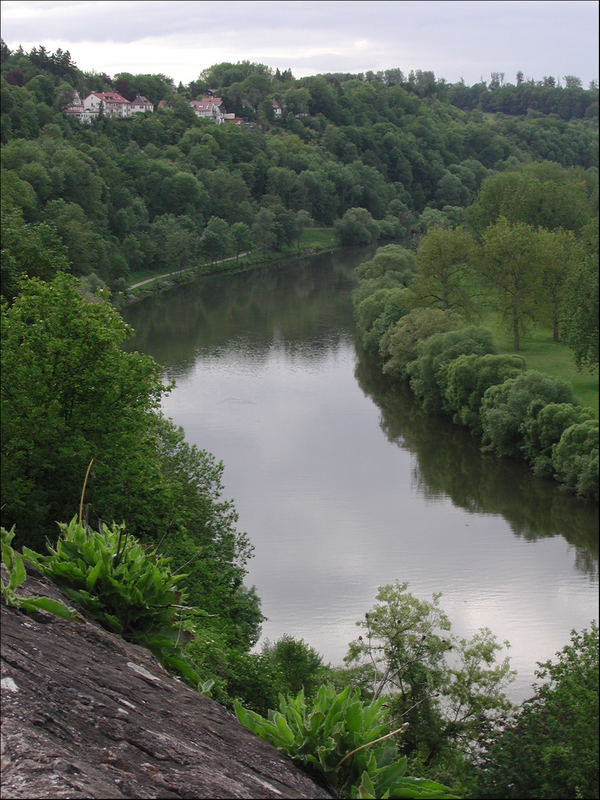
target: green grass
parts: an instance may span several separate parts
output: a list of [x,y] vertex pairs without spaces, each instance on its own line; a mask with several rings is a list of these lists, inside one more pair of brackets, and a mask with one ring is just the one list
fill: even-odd
[[[530,328],[522,338],[520,354],[525,358],[527,368],[536,370],[554,377],[561,378],[572,385],[575,396],[581,404],[592,409],[595,415],[598,416],[599,402],[599,383],[598,368],[593,372],[585,370],[578,371],[571,351],[566,345],[552,341],[552,328],[537,324]],[[514,353],[511,333],[503,324],[497,313],[485,317],[481,324],[492,331],[499,353]]]

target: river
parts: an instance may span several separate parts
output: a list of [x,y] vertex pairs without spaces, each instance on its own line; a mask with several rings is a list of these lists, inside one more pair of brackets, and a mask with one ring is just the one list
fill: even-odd
[[407,580],[410,593],[427,600],[436,591],[456,633],[467,636],[487,625],[501,641],[508,640],[512,667],[519,673],[510,693],[516,702],[530,696],[535,667],[569,642],[570,631],[588,626],[598,615],[598,506],[568,496],[552,482],[534,479],[524,465],[482,454],[471,435],[444,420],[422,414],[407,394],[392,393],[355,350],[351,303],[352,269],[365,253],[314,256],[273,269],[203,280],[142,301],[123,312],[137,332],[131,347],[154,356],[177,386],[163,401],[164,413],[184,428],[187,439],[224,461],[225,496],[234,500],[239,516],[239,529],[247,533],[255,549],[246,582],[256,586],[266,618],[262,641],[288,633],[309,643],[329,662],[340,665],[349,641],[359,634],[355,624],[372,605],[379,585]]

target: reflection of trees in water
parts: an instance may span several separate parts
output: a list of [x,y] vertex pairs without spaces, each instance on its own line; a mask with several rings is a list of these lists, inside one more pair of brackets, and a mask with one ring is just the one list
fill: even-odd
[[150,297],[126,309],[122,314],[134,328],[136,335],[127,346],[150,354],[168,370],[175,370],[178,376],[183,376],[192,368],[198,355],[217,352],[221,348],[236,348],[242,336],[245,350],[256,359],[265,359],[274,344],[279,344],[291,355],[313,359],[324,357],[323,345],[316,340],[331,337],[340,342],[352,327],[352,310],[350,294],[353,283],[352,270],[365,256],[364,252],[328,254],[295,260],[280,267],[254,271],[234,276],[217,276],[174,288],[166,293]]
[[591,575],[598,574],[598,505],[582,501],[567,493],[551,481],[535,479],[525,464],[507,459],[500,459],[481,452],[479,441],[466,430],[445,419],[425,414],[417,404],[406,386],[392,385],[381,376],[376,367],[368,363],[363,353],[359,353],[356,377],[363,391],[374,400],[381,411],[381,428],[389,440],[408,450],[417,457],[413,477],[417,489],[429,500],[446,495],[458,506],[470,512],[503,515],[516,535],[529,541],[560,535],[575,548],[575,563],[578,570]]

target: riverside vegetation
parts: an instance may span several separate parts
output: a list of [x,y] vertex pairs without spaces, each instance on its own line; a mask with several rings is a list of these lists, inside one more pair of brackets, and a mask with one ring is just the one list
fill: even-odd
[[[218,261],[259,247],[263,260],[297,245],[309,226],[331,227],[340,245],[390,243],[359,269],[356,324],[362,343],[393,379],[409,379],[418,400],[432,412],[451,413],[497,452],[527,457],[539,475],[557,474],[579,494],[594,496],[593,415],[574,403],[569,386],[525,370],[520,355],[496,354],[489,330],[498,310],[508,312],[513,347],[522,348],[529,317],[566,343],[583,369],[597,366],[597,108],[597,88],[583,90],[571,76],[563,89],[550,80],[503,85],[498,76],[475,87],[449,86],[427,73],[317,76],[300,80],[255,64],[216,65],[187,87],[174,87],[166,76],[101,76],[81,73],[65,53],[10,51],[2,44],[2,519],[2,554],[9,576],[1,594],[14,607],[73,615],[73,611],[19,595],[26,560],[61,584],[72,603],[120,634],[151,648],[168,669],[236,712],[243,723],[278,745],[343,797],[505,796],[511,786],[521,797],[597,797],[597,625],[574,635],[552,664],[541,665],[535,699],[514,710],[504,694],[512,673],[492,632],[482,629],[469,641],[454,636],[437,594],[429,602],[416,599],[402,582],[382,587],[340,669],[325,665],[310,645],[288,636],[253,653],[263,619],[256,591],[243,583],[253,546],[238,528],[234,504],[222,497],[222,464],[195,446],[160,411],[160,399],[168,390],[153,359],[121,348],[130,331],[109,300],[139,273],[160,274]],[[127,120],[100,119],[87,128],[61,114],[74,89],[128,89],[171,102],[166,110]],[[254,120],[256,127],[218,126],[195,117],[186,101],[208,87],[217,88],[229,108]],[[288,110],[282,121],[270,117],[268,98],[277,96]]]

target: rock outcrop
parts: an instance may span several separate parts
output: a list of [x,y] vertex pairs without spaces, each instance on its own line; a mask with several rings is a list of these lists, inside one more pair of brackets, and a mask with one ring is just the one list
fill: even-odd
[[[2,798],[327,798],[332,796],[295,767],[289,759],[242,727],[221,705],[197,693],[167,673],[148,650],[129,643],[88,620],[69,621],[41,612],[31,617],[2,604],[1,684],[2,688]],[[65,600],[59,589],[33,570],[19,591]]]

